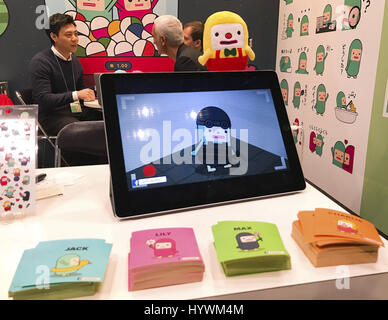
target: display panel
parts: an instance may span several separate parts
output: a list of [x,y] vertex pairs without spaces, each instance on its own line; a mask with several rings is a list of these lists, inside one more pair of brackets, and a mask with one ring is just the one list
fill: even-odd
[[112,178],[111,197],[115,214],[122,218],[258,197],[301,190],[305,187],[303,175],[300,167],[276,75],[272,72],[199,72],[191,73],[115,74],[102,74],[101,79],[101,90]]

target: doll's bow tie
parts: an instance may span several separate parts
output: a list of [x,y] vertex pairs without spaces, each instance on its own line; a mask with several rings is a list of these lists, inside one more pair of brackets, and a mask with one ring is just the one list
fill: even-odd
[[227,57],[231,55],[231,56],[235,56],[237,55],[237,51],[236,48],[234,48],[230,50],[229,49],[225,49],[224,51],[225,57]]

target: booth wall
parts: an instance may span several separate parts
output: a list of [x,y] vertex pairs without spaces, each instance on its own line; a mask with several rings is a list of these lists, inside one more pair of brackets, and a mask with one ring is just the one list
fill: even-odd
[[[48,2],[43,0],[4,0],[9,12],[9,23],[4,33],[0,35],[0,74],[0,81],[8,81],[11,97],[14,101],[14,91],[29,86],[28,73],[28,64],[32,57],[38,52],[49,46],[50,43],[44,30],[39,30],[36,25],[42,23],[42,13],[39,9]],[[256,54],[256,59],[254,63],[259,69],[275,69],[276,41],[278,18],[278,1],[250,0],[231,1],[227,0],[215,0],[211,1],[199,0],[192,1],[180,0],[178,4],[178,16],[183,23],[193,20],[205,20],[212,13],[223,10],[231,10],[241,15],[247,23],[253,43],[253,48]]]
[[371,121],[367,154],[365,175],[361,207],[361,216],[371,221],[384,233],[388,235],[388,172],[387,168],[388,160],[388,145],[387,141],[388,133],[388,4],[386,1],[385,9],[383,29],[376,79],[375,91]]

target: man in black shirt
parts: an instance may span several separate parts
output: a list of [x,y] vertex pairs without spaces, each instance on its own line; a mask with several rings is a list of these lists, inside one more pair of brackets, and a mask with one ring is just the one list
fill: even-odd
[[94,91],[86,87],[83,78],[83,70],[80,62],[74,54],[77,50],[78,36],[76,25],[72,17],[65,14],[54,14],[50,19],[50,28],[49,33],[52,46],[35,55],[30,62],[30,73],[33,96],[33,101],[39,105],[39,120],[42,125],[49,135],[55,135],[65,126],[70,123],[82,120],[101,120],[102,116],[101,112],[90,110],[86,110],[80,106],[80,101],[90,101],[95,100],[95,96]]
[[198,58],[201,54],[200,52],[192,47],[186,46],[184,42],[183,28],[181,22],[176,17],[169,15],[164,15],[155,19],[152,34],[154,39],[154,43],[156,46],[159,54],[165,54],[175,61],[174,71],[206,71],[207,69],[198,62]]

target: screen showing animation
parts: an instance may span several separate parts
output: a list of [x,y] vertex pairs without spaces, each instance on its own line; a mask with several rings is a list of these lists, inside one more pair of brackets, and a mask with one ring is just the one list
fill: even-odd
[[134,94],[120,94],[116,95],[125,165],[129,190],[138,190],[142,188],[151,188],[231,178],[247,175],[254,175],[271,173],[288,170],[288,161],[270,89],[254,90],[213,91]]

